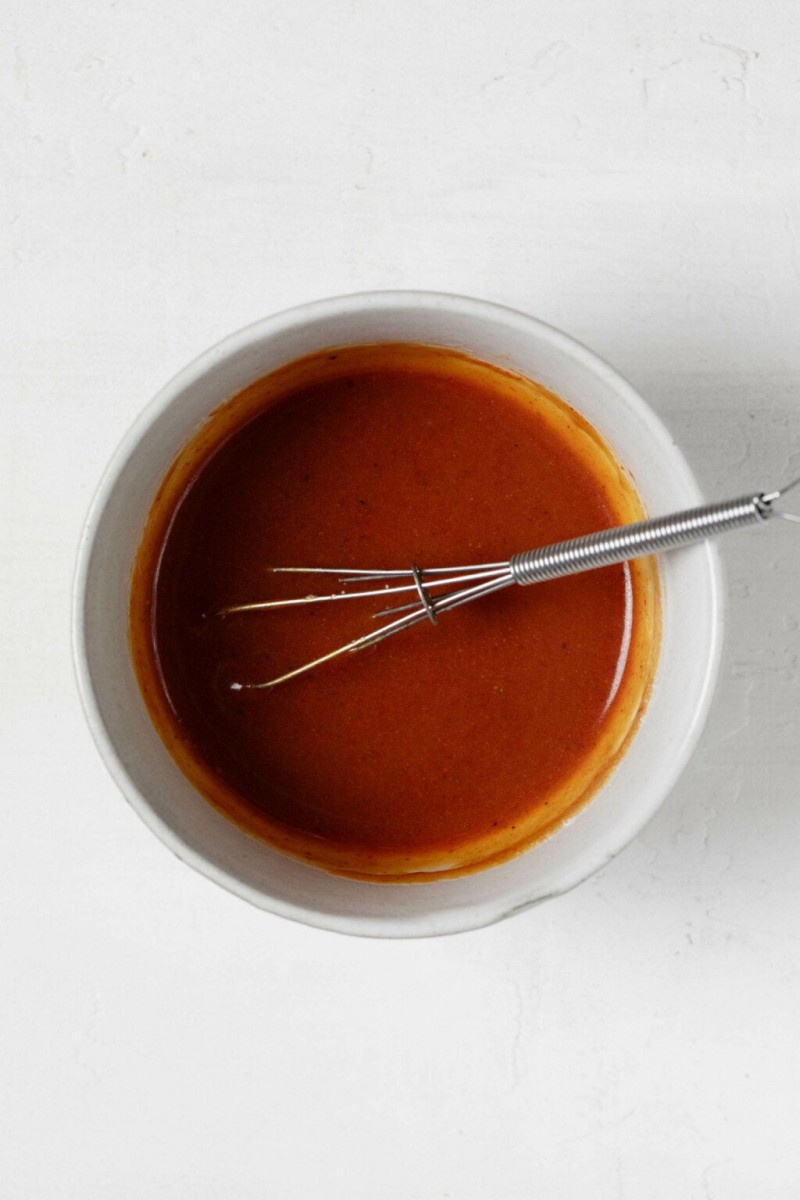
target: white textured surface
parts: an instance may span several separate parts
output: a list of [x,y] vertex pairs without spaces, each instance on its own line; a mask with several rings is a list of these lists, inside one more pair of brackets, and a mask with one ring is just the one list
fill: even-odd
[[410,286],[467,292],[512,304],[568,329],[613,362],[666,419],[711,498],[800,475],[800,60],[800,8],[793,2],[496,1],[232,0],[229,4],[7,0],[2,13],[0,250],[5,282],[0,344],[2,393],[2,836],[0,840],[0,1177],[3,1196],[104,1198],[329,1197],[353,1200],[521,1200],[530,1196],[627,1200],[782,1200],[800,1195],[800,549],[791,526],[734,534],[724,544],[730,597],[724,670],[707,733],[682,783],[642,836],[599,876],[566,897],[483,932],[430,942],[374,944],[296,927],[247,907],[174,861],[117,797],[85,729],[72,678],[68,641],[70,581],[78,532],[91,492],[116,441],[161,382],[218,337],[266,313],[306,299],[360,288]]

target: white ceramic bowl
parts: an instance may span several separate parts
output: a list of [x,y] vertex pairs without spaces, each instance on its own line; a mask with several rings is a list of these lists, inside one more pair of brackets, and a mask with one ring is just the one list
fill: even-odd
[[695,481],[672,438],[636,392],[613,369],[568,336],[522,313],[473,299],[426,292],[378,292],[324,300],[272,316],[226,339],[186,368],[154,398],[117,450],[91,507],[82,538],[74,595],[74,648],[80,689],[93,735],[117,784],[141,817],[178,857],[236,894],[274,913],[335,931],[389,937],[443,934],[482,926],[570,888],[602,866],[640,830],[668,794],[689,759],[706,716],[719,658],[722,622],[720,572],[716,551],[708,544],[682,549],[662,559],[663,631],[659,665],[647,711],[623,759],[589,804],[551,837],[511,861],[470,876],[417,885],[373,884],[336,877],[277,853],[231,824],[194,791],[165,749],[148,716],[134,676],[127,643],[128,593],[132,564],[148,511],[160,480],[183,444],[219,403],[280,365],[326,347],[387,341],[418,342],[456,348],[539,381],[581,412],[601,433],[633,475],[647,509],[653,516],[703,503]]

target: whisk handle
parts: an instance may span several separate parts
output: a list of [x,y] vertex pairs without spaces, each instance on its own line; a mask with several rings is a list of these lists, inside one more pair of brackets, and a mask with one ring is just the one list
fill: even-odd
[[768,517],[772,511],[768,499],[761,495],[749,495],[736,500],[699,507],[663,517],[617,527],[517,554],[510,559],[510,566],[514,581],[524,586],[617,563],[702,540],[729,530],[753,524]]

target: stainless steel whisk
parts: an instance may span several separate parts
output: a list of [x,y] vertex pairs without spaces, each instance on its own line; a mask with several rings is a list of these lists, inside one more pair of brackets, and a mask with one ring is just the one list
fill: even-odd
[[417,593],[413,601],[375,612],[374,618],[394,617],[389,623],[267,682],[230,684],[233,690],[260,690],[274,687],[345,654],[364,649],[425,619],[436,625],[440,614],[514,584],[528,585],[606,566],[706,539],[729,530],[761,522],[773,516],[800,523],[800,516],[774,508],[775,501],[800,484],[800,477],[779,490],[694,508],[676,514],[615,527],[520,553],[507,561],[462,567],[421,568],[414,564],[407,570],[368,570],[319,567],[270,567],[274,573],[336,577],[342,588],[338,592],[228,606],[216,615],[223,616],[350,599],[361,599],[403,593]]

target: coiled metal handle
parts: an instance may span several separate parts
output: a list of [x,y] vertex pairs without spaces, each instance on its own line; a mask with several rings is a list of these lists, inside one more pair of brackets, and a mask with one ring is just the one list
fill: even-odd
[[736,500],[704,506],[667,516],[613,528],[514,555],[509,562],[515,582],[524,586],[621,562],[701,540],[713,535],[761,521],[771,515],[771,499],[762,494],[742,497]]

